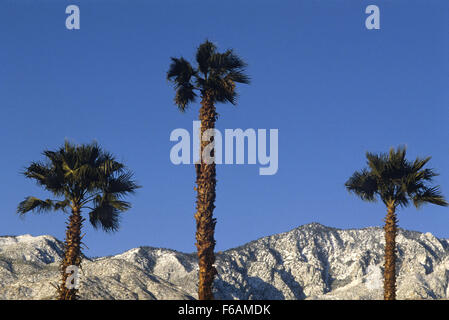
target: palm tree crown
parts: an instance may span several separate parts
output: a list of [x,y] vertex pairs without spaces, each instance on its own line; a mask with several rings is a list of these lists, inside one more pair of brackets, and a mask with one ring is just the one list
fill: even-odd
[[167,73],[167,79],[174,83],[176,91],[174,101],[180,110],[184,111],[189,103],[194,102],[197,96],[195,92],[198,89],[202,95],[206,92],[210,93],[212,102],[229,102],[234,105],[236,102],[237,92],[235,83],[240,83],[249,84],[250,80],[245,73],[246,63],[234,53],[231,49],[221,53],[217,52],[216,46],[211,41],[206,41],[198,47],[196,55],[197,68],[192,67],[190,63],[182,57],[180,58],[171,58],[172,62]]
[[395,206],[399,205],[405,208],[411,202],[418,208],[425,203],[431,203],[442,206],[447,206],[448,204],[442,195],[439,186],[430,187],[429,185],[437,174],[431,169],[424,169],[424,167],[431,158],[417,158],[412,162],[406,159],[406,147],[400,147],[396,150],[392,147],[389,153],[373,154],[368,152],[366,153],[368,169],[364,169],[360,171],[356,171],[345,184],[347,190],[355,194],[365,201],[376,201],[377,197],[379,198],[386,204],[394,202]]
[[35,197],[28,197],[18,205],[17,212],[22,215],[30,211],[40,212],[42,211],[61,210],[65,212],[68,208],[80,210],[85,208],[89,210],[89,218],[92,225],[96,228],[100,227],[107,231],[117,231],[119,223],[119,213],[130,209],[130,203],[123,200],[124,196],[134,193],[139,186],[132,180],[132,173],[122,164],[116,161],[112,155],[104,151],[95,143],[76,146],[67,142],[57,151],[44,150],[43,155],[47,158],[47,162],[34,162],[24,171],[24,175],[28,178],[32,179],[59,199],[52,199],[42,200]]

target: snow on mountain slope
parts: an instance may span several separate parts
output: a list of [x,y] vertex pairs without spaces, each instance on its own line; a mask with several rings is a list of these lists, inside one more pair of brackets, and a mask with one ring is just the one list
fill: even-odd
[[[353,230],[341,230],[314,223],[296,228],[288,232],[265,237],[217,254],[217,264],[218,275],[215,282],[215,294],[217,299],[382,299],[383,230],[379,228],[369,228]],[[167,249],[147,247],[139,247],[114,256],[83,260],[80,293],[82,299],[196,299],[198,265],[195,254],[188,254]],[[53,237],[24,235],[15,237],[0,237],[0,299],[52,299],[56,289],[51,285],[59,282],[58,266],[62,255],[62,243]],[[449,297],[449,242],[427,233],[400,230],[397,240],[398,260],[398,299],[441,299]]]

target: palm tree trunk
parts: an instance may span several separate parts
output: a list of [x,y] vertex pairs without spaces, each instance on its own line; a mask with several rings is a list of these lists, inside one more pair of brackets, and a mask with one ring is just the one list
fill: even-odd
[[[197,197],[195,218],[196,222],[196,243],[199,265],[199,273],[198,296],[200,300],[213,300],[214,298],[212,290],[214,278],[217,272],[214,266],[215,260],[214,250],[215,246],[215,242],[214,235],[216,220],[213,216],[214,205],[216,194],[215,190],[216,184],[216,172],[215,163],[205,164],[201,158],[201,165],[196,165],[197,181],[196,179],[197,189]],[[214,128],[217,115],[210,94],[204,92],[200,110],[201,130],[201,137],[206,130]],[[210,142],[202,140],[200,150],[202,155],[204,149]]]
[[396,244],[397,224],[397,220],[395,212],[395,206],[394,202],[389,202],[387,205],[387,215],[385,219],[385,224],[384,228],[385,234],[385,253],[384,276],[384,300],[396,300],[396,261],[395,250]]
[[[78,289],[76,288],[67,288],[67,282],[70,272],[66,274],[67,267],[72,266],[79,268],[81,261],[81,231],[82,223],[84,220],[81,216],[80,210],[76,207],[72,209],[72,213],[70,217],[66,232],[66,236],[64,258],[61,264],[60,269],[62,276],[61,283],[58,290],[59,300],[76,300]],[[72,280],[71,284],[75,284]]]

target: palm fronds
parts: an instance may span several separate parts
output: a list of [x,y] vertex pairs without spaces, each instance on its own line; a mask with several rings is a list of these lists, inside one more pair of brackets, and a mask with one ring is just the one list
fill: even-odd
[[22,215],[30,211],[39,212],[55,210],[66,210],[70,207],[80,210],[84,208],[91,208],[91,221],[95,227],[100,226],[109,231],[115,231],[118,227],[118,214],[129,209],[131,204],[122,200],[126,196],[134,193],[136,189],[140,187],[133,179],[133,174],[124,165],[116,160],[113,155],[102,150],[96,143],[77,145],[66,142],[63,147],[56,150],[46,150],[42,153],[46,158],[46,162],[32,162],[23,173],[28,178],[34,180],[59,199],[55,200],[41,200],[35,197],[28,197],[18,205],[17,212]]
[[215,45],[211,42],[207,40],[199,46],[196,53],[196,59],[197,67],[195,68],[186,60],[182,57],[178,58],[171,58],[172,61],[167,72],[167,79],[174,84],[175,94],[174,102],[180,111],[185,111],[188,105],[196,100],[197,95],[195,91],[199,91],[203,93],[207,91],[213,102],[228,102],[235,105],[237,97],[236,87],[236,83],[250,84],[250,79],[245,72],[247,65],[242,59],[231,50],[228,50],[223,53],[218,53]]
[[442,195],[439,186],[432,187],[433,178],[438,175],[431,169],[424,169],[424,167],[429,161],[431,157],[419,158],[412,162],[406,159],[406,147],[398,147],[397,149],[391,148],[388,154],[384,153],[378,154],[366,153],[368,169],[364,169],[360,172],[356,171],[348,180],[345,185],[348,191],[355,194],[365,201],[375,201],[377,196],[385,203],[392,201],[397,205],[407,207],[411,201],[417,208],[426,203],[431,203],[446,207],[448,204]]

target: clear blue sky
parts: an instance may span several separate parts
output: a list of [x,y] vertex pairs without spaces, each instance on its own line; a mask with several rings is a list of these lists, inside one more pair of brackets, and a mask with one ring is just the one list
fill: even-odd
[[[199,112],[196,104],[183,115],[173,105],[173,90],[165,79],[170,56],[193,58],[196,47],[208,37],[222,49],[233,48],[248,62],[253,84],[239,87],[240,99],[237,107],[218,105],[218,128],[279,128],[279,172],[273,176],[260,176],[256,165],[219,165],[215,216],[218,220],[216,231],[217,250],[227,249],[260,237],[289,230],[305,223],[316,222],[339,228],[354,228],[382,225],[385,209],[382,204],[365,203],[347,193],[343,184],[354,171],[365,166],[365,151],[380,152],[401,144],[407,144],[410,157],[432,155],[430,165],[442,174],[436,179],[449,198],[448,112],[449,2],[445,0],[345,1],[106,1],[22,1],[3,0],[0,5],[0,113],[1,178],[0,191],[0,235],[49,234],[64,239],[66,216],[61,213],[28,216],[22,220],[15,213],[17,204],[27,195],[47,196],[36,185],[18,173],[31,161],[41,159],[42,149],[59,147],[66,138],[77,143],[97,141],[130,167],[143,187],[131,199],[134,208],[123,215],[121,228],[116,234],[105,234],[86,225],[84,241],[89,248],[86,252],[89,256],[113,254],[141,245],[164,247],[190,252],[194,251],[194,167],[176,166],[169,161],[170,133],[175,128],[190,129]],[[399,226],[449,238],[449,209],[429,205],[418,211],[413,208],[399,211]],[[70,31],[65,28],[65,6],[78,4],[81,11],[81,30]],[[379,5],[381,12],[381,30],[365,29],[365,7],[371,4]]]

